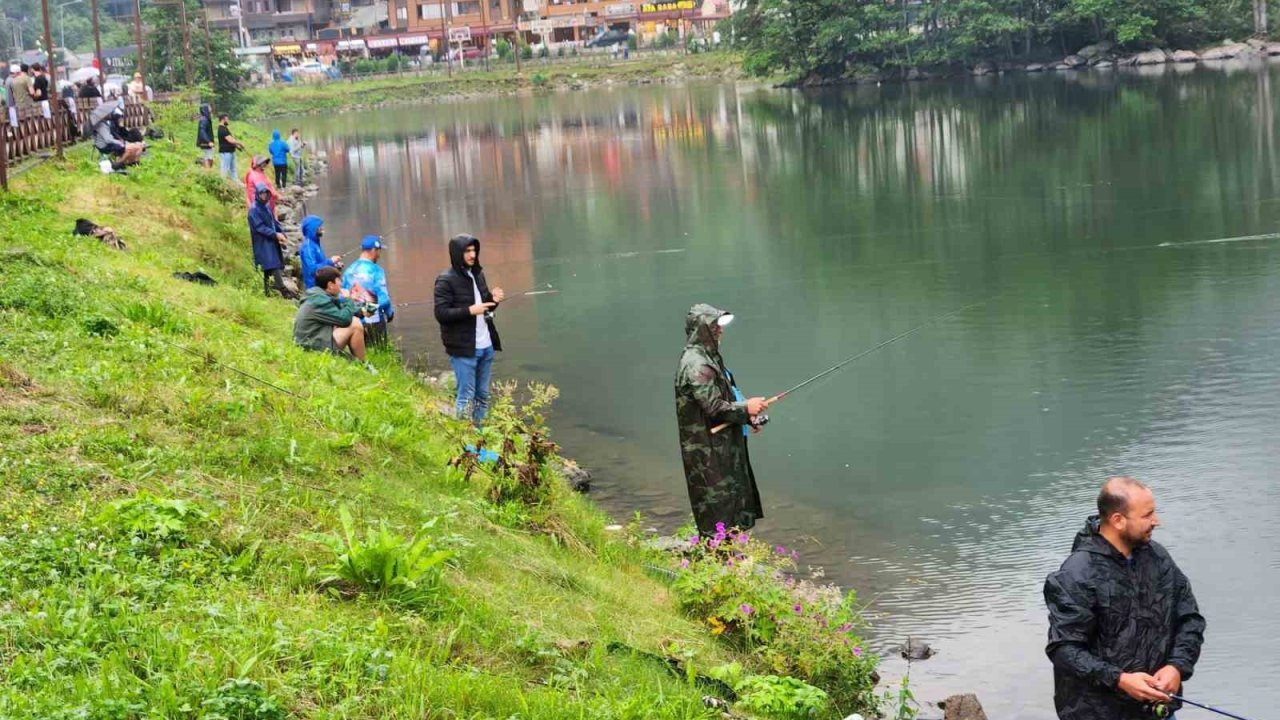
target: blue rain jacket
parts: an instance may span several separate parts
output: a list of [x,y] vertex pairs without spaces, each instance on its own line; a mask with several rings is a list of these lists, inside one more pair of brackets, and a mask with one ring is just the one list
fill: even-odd
[[279,130],[274,130],[272,140],[268,147],[268,151],[270,155],[273,165],[288,165],[289,147],[287,142],[282,140]]
[[301,227],[303,241],[299,249],[303,277],[304,289],[315,287],[314,273],[320,268],[334,266],[329,257],[323,250],[318,233],[324,222],[322,218],[314,215],[308,215],[302,220]]

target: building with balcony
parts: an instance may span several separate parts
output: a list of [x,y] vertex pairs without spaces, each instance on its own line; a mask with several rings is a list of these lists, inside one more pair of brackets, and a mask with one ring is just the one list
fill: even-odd
[[291,40],[301,42],[312,38],[316,30],[327,25],[332,17],[332,5],[330,0],[204,0],[211,28],[227,32],[242,45],[268,45],[274,42]]
[[393,0],[407,3],[408,27],[409,32],[427,35],[431,38],[433,50],[439,51],[439,39],[448,33],[456,45],[471,45],[478,48],[488,48],[495,38],[515,35],[521,10],[521,0]]

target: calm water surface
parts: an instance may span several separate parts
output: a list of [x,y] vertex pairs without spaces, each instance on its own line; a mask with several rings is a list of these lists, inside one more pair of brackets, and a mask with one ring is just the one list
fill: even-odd
[[[671,384],[688,306],[704,300],[737,313],[724,354],[749,393],[768,395],[940,313],[986,301],[869,357],[774,407],[773,422],[751,445],[768,516],[758,530],[858,592],[873,614],[880,647],[911,634],[932,640],[940,654],[911,670],[920,698],[976,689],[995,718],[1052,718],[1050,666],[1044,656],[1043,577],[1061,562],[1105,475],[1126,472],[1153,484],[1165,526],[1157,533],[1193,581],[1210,629],[1191,695],[1260,718],[1280,702],[1280,657],[1273,651],[1280,572],[1274,435],[1280,408],[1280,239],[1280,168],[1275,121],[1280,75],[1266,68],[1168,71],[1149,76],[1090,73],[994,79],[988,82],[866,88],[812,95],[722,85],[600,91],[338,115],[303,121],[304,133],[329,154],[332,171],[310,209],[327,217],[330,251],[348,250],[365,232],[391,233],[385,262],[396,301],[428,299],[434,275],[448,262],[443,239],[459,231],[479,235],[490,281],[513,291],[551,282],[562,293],[510,303],[499,316],[504,344],[497,375],[551,381],[563,390],[554,424],[559,441],[596,474],[595,497],[620,517],[640,509],[665,530],[679,526],[688,513],[676,442]],[[408,356],[445,365],[429,305],[403,310],[395,326]]]

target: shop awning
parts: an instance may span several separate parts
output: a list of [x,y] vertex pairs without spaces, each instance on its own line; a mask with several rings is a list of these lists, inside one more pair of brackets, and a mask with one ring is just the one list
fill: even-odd
[[303,51],[301,46],[297,44],[288,44],[286,45],[277,45],[273,46],[273,50],[276,55],[300,55]]
[[370,49],[379,49],[397,47],[399,43],[396,37],[373,37],[366,40],[367,44]]
[[398,38],[398,43],[400,47],[411,46],[418,46],[428,44],[430,40],[429,35],[412,35]]

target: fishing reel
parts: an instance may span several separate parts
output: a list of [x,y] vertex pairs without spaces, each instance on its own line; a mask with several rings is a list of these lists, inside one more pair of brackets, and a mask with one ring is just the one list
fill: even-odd
[[766,413],[761,413],[749,419],[749,425],[754,428],[758,429],[762,428],[770,422],[770,418]]
[[365,317],[371,317],[379,312],[379,305],[375,302],[366,302],[364,303],[360,303],[357,307],[359,312]]

